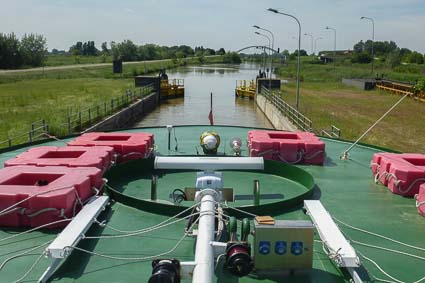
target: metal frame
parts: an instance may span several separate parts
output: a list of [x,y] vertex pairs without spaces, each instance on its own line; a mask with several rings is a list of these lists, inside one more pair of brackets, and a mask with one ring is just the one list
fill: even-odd
[[51,258],[52,262],[40,278],[38,282],[47,282],[50,277],[69,255],[72,251],[72,247],[77,245],[79,241],[83,238],[84,234],[94,222],[97,216],[104,210],[107,205],[109,200],[109,196],[99,196],[94,198],[89,202],[83,208],[66,227],[46,249],[45,254],[46,256]]
[[360,261],[355,250],[346,239],[328,212],[319,200],[304,200],[304,207],[312,220],[318,232],[320,237],[324,244],[333,254],[328,256],[333,260],[334,260],[337,266],[346,268],[351,275],[354,282],[361,283],[362,281],[356,269],[360,266]]
[[312,120],[308,118],[293,107],[286,103],[279,95],[270,94],[270,91],[266,87],[262,86],[261,91],[259,94],[262,95],[272,104],[279,110],[280,110],[283,115],[288,118],[290,122],[294,124],[297,128],[304,131],[313,132]]

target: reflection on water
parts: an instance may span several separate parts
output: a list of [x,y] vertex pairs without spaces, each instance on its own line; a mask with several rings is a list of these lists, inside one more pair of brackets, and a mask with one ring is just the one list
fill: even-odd
[[161,126],[169,124],[176,125],[205,124],[209,124],[208,116],[210,109],[210,93],[213,92],[213,105],[214,123],[218,125],[234,125],[272,128],[270,122],[265,118],[263,114],[255,105],[253,100],[245,99],[235,99],[235,92],[236,80],[249,79],[254,79],[258,72],[259,66],[250,64],[232,65],[214,65],[179,68],[168,72],[169,78],[177,78],[185,80],[185,98],[172,99],[167,101],[163,101],[161,105],[134,126]]

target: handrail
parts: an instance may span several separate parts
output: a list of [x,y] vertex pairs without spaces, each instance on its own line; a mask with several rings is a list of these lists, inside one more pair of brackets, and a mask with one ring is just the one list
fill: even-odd
[[341,136],[341,131],[340,129],[333,125],[331,125],[330,131],[324,129],[323,128],[321,132],[322,136],[326,136],[325,135],[331,138],[340,138]]
[[272,104],[286,117],[299,129],[305,131],[312,132],[313,130],[312,123],[311,119],[308,118],[293,107],[284,101],[281,97],[270,92],[266,87],[262,86],[261,91],[259,94],[262,95]]
[[0,148],[5,146],[2,145],[8,145],[4,147],[10,147],[17,144],[29,141],[30,142],[32,142],[41,138],[41,137],[45,137],[45,136],[49,131],[49,126],[45,121],[44,119],[40,119],[42,120],[35,121],[31,123],[31,129],[22,133],[16,135],[12,137],[8,137],[6,140],[0,141]]
[[[84,127],[86,127],[109,115],[111,115],[118,110],[150,94],[154,89],[152,84],[140,88],[139,92],[128,90],[121,96],[115,98],[111,98],[110,102],[106,102],[82,109],[81,109],[75,113],[68,113],[64,122],[59,123],[59,129],[61,133],[69,135],[78,131],[82,131]],[[43,119],[36,121],[32,122],[30,126],[31,130],[23,132],[0,142],[0,148],[6,148],[23,143],[36,141],[49,135],[49,124]]]
[[138,99],[143,97],[149,94],[153,91],[153,85],[151,84],[140,88],[139,95],[135,91],[127,90],[125,94],[121,96],[115,98],[111,98],[110,102],[104,102],[100,104],[87,108],[81,110],[74,114],[68,115],[65,122],[60,125],[66,128],[68,136],[76,131],[81,132],[83,128],[92,124],[109,115],[111,115],[118,110],[123,108],[134,102]]

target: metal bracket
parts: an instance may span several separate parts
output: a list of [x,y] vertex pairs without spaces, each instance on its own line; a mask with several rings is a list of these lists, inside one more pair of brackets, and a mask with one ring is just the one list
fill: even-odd
[[361,283],[362,281],[356,270],[360,265],[360,261],[354,249],[343,235],[327,210],[323,206],[319,200],[304,200],[304,207],[312,220],[318,232],[321,239],[331,251],[332,251],[336,254],[332,259],[336,262],[337,266],[347,268],[351,275],[354,282]]
[[73,251],[69,247],[76,246],[83,237],[83,235],[90,227],[94,222],[96,218],[105,208],[109,200],[109,196],[97,196],[87,203],[83,208],[55,239],[46,249],[45,252],[46,256],[51,258],[52,262],[40,278],[39,282],[45,283],[69,255]]

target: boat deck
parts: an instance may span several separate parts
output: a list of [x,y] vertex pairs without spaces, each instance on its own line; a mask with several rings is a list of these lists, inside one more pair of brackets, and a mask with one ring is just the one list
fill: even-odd
[[[309,198],[320,200],[333,217],[348,224],[374,233],[378,233],[418,247],[425,247],[425,219],[417,213],[414,199],[392,194],[386,187],[374,183],[369,166],[372,154],[381,150],[360,144],[351,151],[350,160],[340,160],[339,156],[350,144],[344,141],[322,138],[326,145],[327,157],[324,166],[296,166],[313,175],[315,185]],[[151,258],[145,260],[141,258],[159,254],[172,249],[183,235],[186,221],[182,221],[164,228],[136,236],[107,239],[83,239],[78,247],[89,251],[93,254],[75,250],[53,277],[51,282],[146,282],[151,274]],[[351,241],[355,249],[376,262],[387,272],[401,281],[412,282],[424,277],[424,264],[425,250],[419,251],[339,224],[340,228]],[[32,249],[28,254],[12,259],[0,271],[1,282],[13,282],[30,270],[25,282],[36,282],[51,261],[43,257],[35,267],[31,268],[45,247],[35,248],[57,237],[58,230],[45,230],[16,235],[26,229],[0,228],[0,264],[8,258]],[[259,172],[225,171],[224,176],[225,187],[232,187],[241,198],[229,206],[241,207],[252,204],[252,199],[242,196],[252,194],[252,179],[260,179],[262,193],[271,194],[271,198],[262,200],[262,204],[279,202],[304,193],[309,189],[276,173],[272,176]],[[316,242],[314,248],[313,269],[287,274],[278,274],[260,278],[253,276],[238,278],[230,275],[218,265],[216,269],[217,282],[349,282],[349,276],[334,265],[324,252],[320,242]],[[226,126],[181,126],[174,129],[178,144],[177,151],[167,151],[168,132],[166,128],[145,128],[125,130],[129,132],[149,132],[154,133],[157,153],[163,155],[195,155],[200,135],[204,130],[213,130],[219,134],[228,154],[230,150],[227,142],[233,137],[239,137],[244,141],[250,128]],[[119,234],[110,227],[126,230],[144,229],[165,220],[170,216],[149,212],[125,205],[117,201],[102,215],[102,219],[107,219],[110,226],[102,227],[95,224],[85,235],[92,236]],[[109,184],[113,189],[136,199],[148,199],[150,195],[151,168],[144,162],[135,161],[118,167],[108,174]],[[173,172],[160,176],[157,198],[170,201],[169,193],[175,188],[194,187],[195,177],[194,172]],[[174,251],[162,258],[177,258],[183,261],[194,260],[194,238],[186,237]],[[300,205],[290,208],[282,205],[273,212],[275,219],[310,219],[303,212]],[[384,275],[370,262],[361,257],[361,262],[368,272],[370,282],[374,276],[393,281]],[[7,160],[29,148],[25,147],[0,154],[0,167]],[[414,254],[423,258],[416,258],[366,246],[364,244],[373,245]],[[61,142],[53,141],[42,144],[62,146]],[[120,257],[140,258],[139,260],[119,260]],[[171,148],[175,149],[174,133]],[[243,155],[248,153],[245,143]],[[367,279],[365,271],[362,275]],[[107,255],[102,257],[95,254]]]

